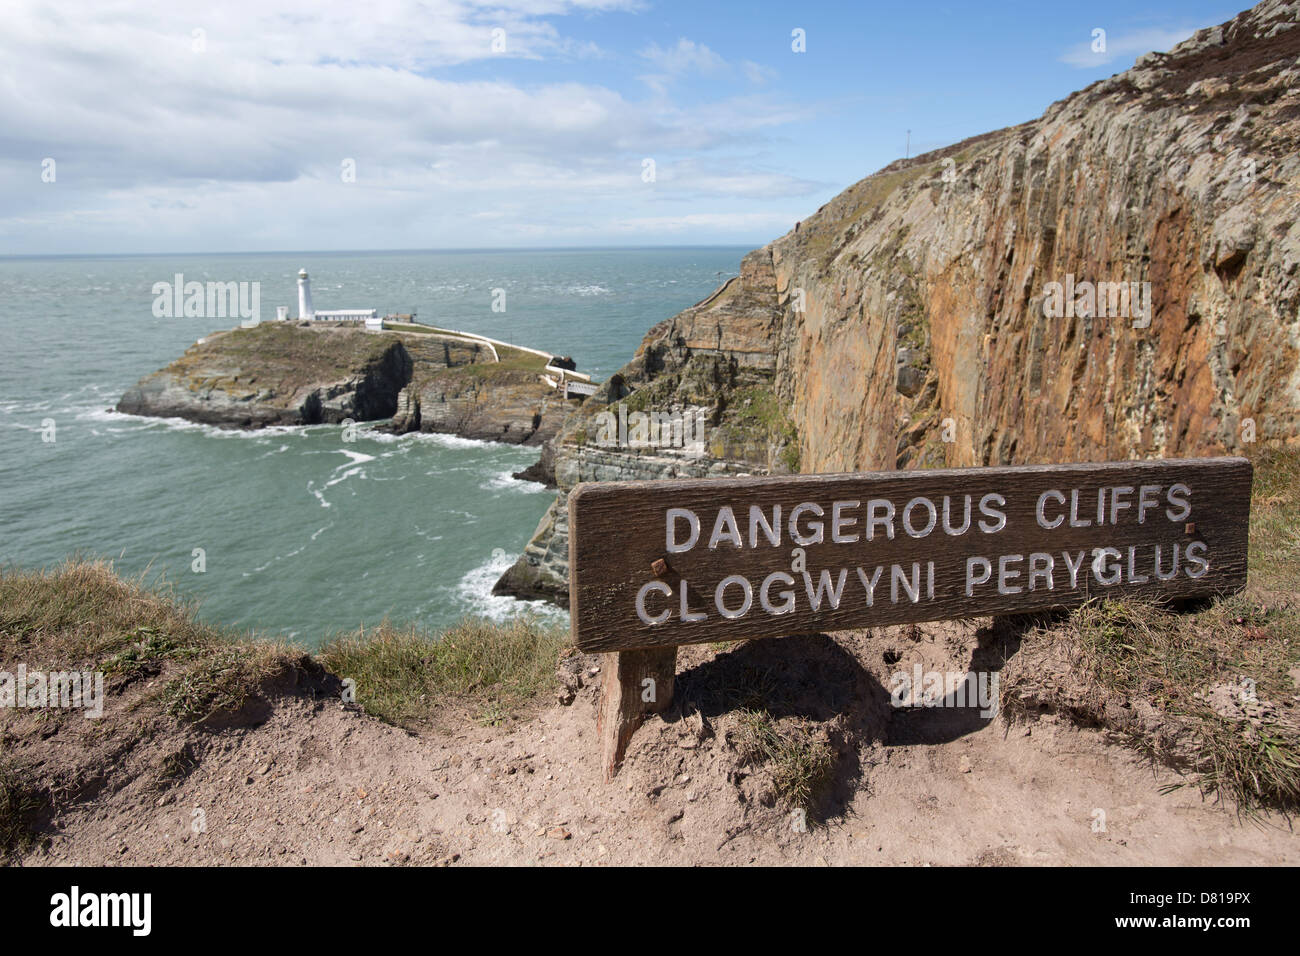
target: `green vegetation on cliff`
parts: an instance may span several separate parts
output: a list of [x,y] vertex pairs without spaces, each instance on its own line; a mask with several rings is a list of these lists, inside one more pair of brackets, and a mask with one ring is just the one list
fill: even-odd
[[493,724],[510,715],[541,692],[554,677],[557,660],[567,640],[567,633],[558,627],[544,625],[526,616],[501,624],[470,618],[436,635],[414,627],[397,627],[389,624],[334,639],[322,649],[318,657],[331,672],[356,681],[358,701],[368,713],[402,726],[423,719],[443,703],[470,704],[476,718]]
[[[384,329],[407,336],[430,336],[437,340],[456,344],[457,348],[467,349],[475,360],[470,362],[448,363],[449,370],[458,369],[488,379],[502,372],[528,372],[540,375],[549,363],[547,358],[526,350],[505,345],[493,345],[497,360],[492,360],[492,350],[459,333],[434,327],[410,323],[386,323]],[[402,338],[408,343],[420,341]]]
[[921,178],[928,172],[934,173],[937,162],[904,166],[900,169],[883,170],[865,178],[842,192],[802,223],[798,235],[802,254],[826,270],[844,246],[856,233],[863,219],[872,214],[898,189]]
[[352,323],[274,322],[212,334],[165,368],[146,376],[124,393],[116,408],[123,413],[170,417],[235,428],[389,420],[396,431],[450,432],[469,438],[516,443],[539,443],[555,433],[569,408],[542,376],[549,357],[506,345],[494,346],[461,334],[405,323],[375,334]]
[[739,387],[727,396],[721,422],[712,433],[711,451],[719,457],[728,457],[727,452],[739,449],[759,448],[765,455],[770,449],[776,453],[776,460],[771,464],[790,472],[799,472],[798,436],[795,427],[789,418],[786,407],[767,384]]
[[378,362],[392,343],[387,336],[371,335],[349,327],[304,329],[290,322],[264,322],[253,328],[238,328],[208,336],[204,343],[192,347],[168,368],[189,379],[191,389],[202,387],[255,393],[265,386],[274,385],[279,392],[289,394],[318,382],[330,382],[345,379],[372,363]]

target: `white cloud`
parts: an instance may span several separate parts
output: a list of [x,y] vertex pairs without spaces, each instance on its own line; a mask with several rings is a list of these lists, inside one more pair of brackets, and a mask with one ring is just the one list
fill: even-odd
[[686,38],[680,38],[674,46],[663,48],[653,43],[639,54],[669,75],[678,76],[693,72],[706,73],[715,73],[728,68],[725,59],[705,45],[696,43]]
[[664,47],[652,43],[641,51],[639,55],[657,68],[658,72],[644,75],[640,78],[660,95],[665,94],[675,82],[694,75],[710,77],[731,76],[737,73],[753,85],[762,85],[775,76],[775,71],[747,59],[734,65],[704,44],[680,37],[675,45]]
[[755,85],[762,85],[776,77],[776,71],[749,60],[745,60],[740,65],[742,71],[748,80]]
[[1060,61],[1078,68],[1092,68],[1108,64],[1117,60],[1128,62],[1147,52],[1156,51],[1164,52],[1191,36],[1197,27],[1172,29],[1153,28],[1126,33],[1112,34],[1107,30],[1104,51],[1093,51],[1095,41],[1092,37],[1069,48],[1059,57]]
[[[492,244],[496,237],[549,228],[599,234],[593,203],[602,203],[602,221],[635,220],[653,203],[685,199],[721,203],[807,195],[817,184],[753,166],[746,156],[762,152],[769,129],[807,117],[805,112],[770,96],[635,100],[592,80],[524,84],[463,69],[474,60],[600,56],[598,48],[564,35],[547,17],[566,12],[632,8],[626,0],[497,0],[489,5],[449,0],[376,0],[354,21],[350,7],[321,10],[306,0],[244,0],[219,7],[180,2],[145,11],[123,0],[54,9],[36,0],[11,0],[0,7],[0,252],[247,248]],[[704,45],[683,41],[658,56],[662,67],[702,73],[726,63]],[[642,157],[656,157],[661,176],[651,191],[640,181]],[[42,184],[40,162],[47,156],[57,161],[57,182]],[[506,53],[491,52],[491,28],[505,29]],[[356,182],[343,182],[340,164],[355,161]]]

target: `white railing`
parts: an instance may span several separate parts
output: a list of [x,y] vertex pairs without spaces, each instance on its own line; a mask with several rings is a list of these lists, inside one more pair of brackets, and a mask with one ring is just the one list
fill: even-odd
[[[496,362],[500,362],[499,355],[491,339],[474,333],[462,332],[455,330],[447,330],[432,326],[423,326],[428,332],[423,333],[487,346]],[[409,322],[388,322],[392,325],[420,325],[419,323]],[[536,354],[543,354],[550,358],[549,353],[540,353]],[[499,343],[503,345],[508,345],[508,343]]]
[[[548,363],[554,357],[554,353],[540,350],[488,337],[481,334],[431,326],[427,327],[434,330],[433,334],[439,334],[454,338],[480,343],[487,346],[491,351],[495,361],[500,362],[496,346],[512,349],[543,357],[549,361],[544,370],[560,376],[558,388],[568,379],[575,379],[590,384],[591,375],[554,366]],[[394,323],[398,324],[416,324],[414,323]]]
[[585,382],[590,382],[592,377],[588,374],[579,372],[554,366],[548,364],[545,368],[546,371],[559,375],[562,381],[566,379],[576,379]]
[[440,330],[495,346],[499,346],[525,352],[543,357],[549,361],[554,353],[535,349],[487,337],[477,333],[467,332],[456,330]]

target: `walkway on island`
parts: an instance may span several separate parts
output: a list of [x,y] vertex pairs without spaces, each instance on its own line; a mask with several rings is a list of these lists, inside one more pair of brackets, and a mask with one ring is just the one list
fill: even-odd
[[591,394],[595,389],[589,374],[563,368],[553,364],[555,353],[503,341],[476,333],[432,326],[414,322],[398,322],[385,319],[383,326],[384,330],[432,335],[478,345],[490,352],[494,362],[503,363],[502,352],[512,352],[539,357],[544,360],[539,377],[549,386],[564,392],[566,396]]

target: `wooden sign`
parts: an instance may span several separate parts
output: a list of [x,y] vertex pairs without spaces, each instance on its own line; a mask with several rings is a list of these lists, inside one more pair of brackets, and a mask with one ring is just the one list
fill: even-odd
[[1252,464],[1244,458],[1224,458],[762,478],[593,483],[579,485],[569,496],[571,621],[576,645],[587,652],[653,648],[1065,607],[1107,594],[1155,599],[1192,597],[1235,591],[1245,585]]
[[677,646],[1073,606],[1106,595],[1161,599],[1199,597],[1238,590],[1245,586],[1252,465],[1245,458],[1223,458],[856,474],[579,484],[569,495],[570,601],[573,638],[582,651],[604,653],[597,721],[605,777],[612,780],[634,730],[648,713],[665,710],[672,702]]

